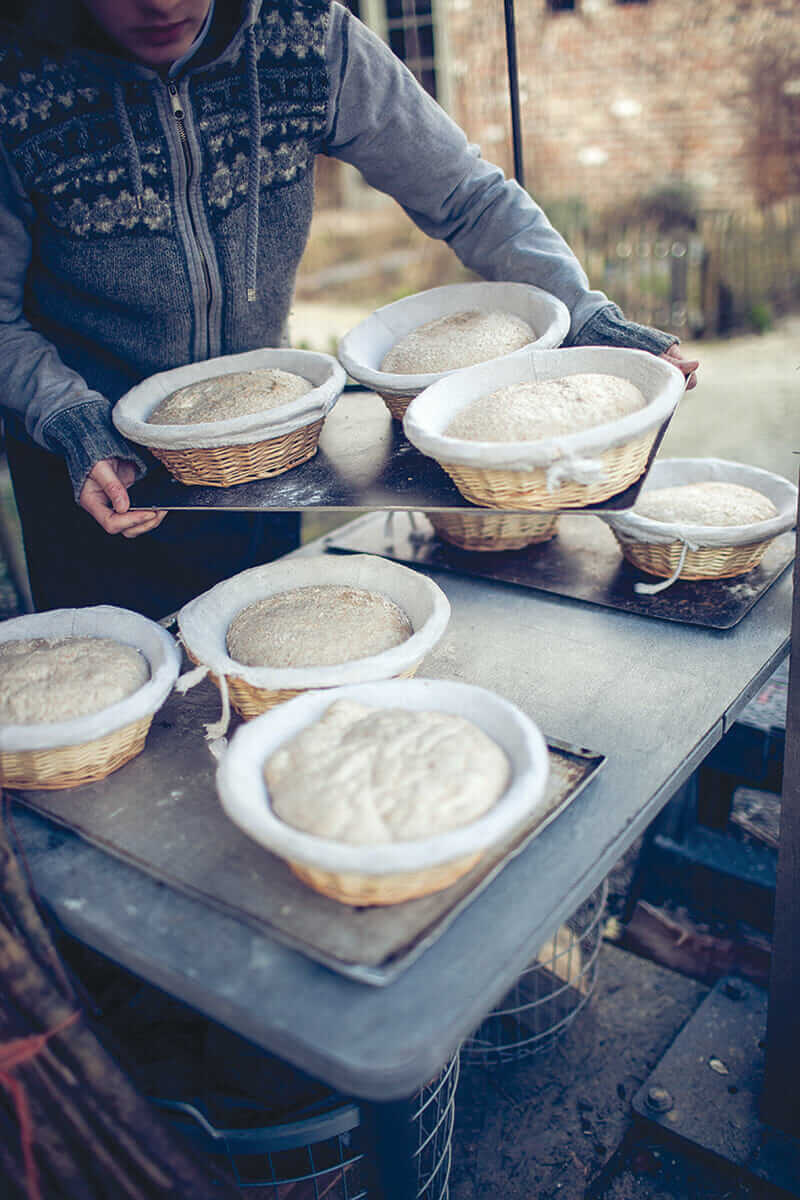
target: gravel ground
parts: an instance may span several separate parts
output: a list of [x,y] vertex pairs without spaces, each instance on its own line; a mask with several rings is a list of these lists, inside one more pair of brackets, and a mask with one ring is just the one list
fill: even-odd
[[769,333],[705,342],[685,342],[684,349],[701,363],[696,389],[686,394],[659,451],[661,456],[711,455],[748,463],[776,472],[797,482],[800,459],[800,314],[784,318]]

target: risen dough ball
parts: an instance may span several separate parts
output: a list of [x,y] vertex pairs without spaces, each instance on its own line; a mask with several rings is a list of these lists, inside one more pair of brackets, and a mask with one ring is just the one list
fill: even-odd
[[663,522],[710,526],[739,526],[766,520],[778,514],[776,506],[763,494],[749,487],[722,481],[707,481],[662,488],[649,489],[641,494],[634,508],[635,514]]
[[0,721],[13,724],[26,724],[58,721],[95,713],[131,695],[150,678],[149,666],[143,655],[133,647],[109,638],[64,637],[25,639],[0,643]]
[[380,593],[339,585],[313,585],[275,594],[248,606],[234,618],[227,631],[227,649],[231,658],[245,665],[284,668],[327,666],[372,656],[404,642],[414,632],[409,618],[395,603]]
[[554,436],[574,433],[616,420],[646,406],[644,396],[634,384],[620,377],[597,373],[580,373],[556,379],[508,385],[473,401],[457,414],[444,431],[446,436],[467,440],[494,442],[526,442]]
[[498,310],[465,310],[427,322],[398,340],[385,355],[380,368],[384,372],[402,374],[425,374],[461,368],[512,352],[535,340],[537,335],[527,322],[513,314]]
[[305,729],[266,760],[264,773],[274,813],[289,825],[324,838],[355,844],[374,844],[422,839],[470,823],[493,806],[509,785],[510,767],[505,752],[480,729],[463,718],[440,712],[414,712],[403,709],[375,709],[346,700],[334,701],[322,718]]
[[232,373],[198,381],[177,390],[160,402],[149,416],[148,423],[180,425],[225,420],[272,409],[296,399],[312,390],[313,386],[309,381],[297,375],[273,367]]

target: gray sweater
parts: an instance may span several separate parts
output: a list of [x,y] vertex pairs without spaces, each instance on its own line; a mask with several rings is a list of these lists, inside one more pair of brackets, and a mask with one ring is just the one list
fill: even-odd
[[487,279],[532,282],[564,300],[573,319],[566,344],[611,344],[663,352],[676,338],[627,321],[602,292],[591,290],[581,265],[529,195],[481,155],[382,42],[338,4],[318,0],[244,1],[238,28],[216,16],[204,40],[172,79],[123,58],[102,42],[62,53],[0,33],[0,380],[4,405],[23,419],[28,433],[42,446],[65,455],[76,497],[93,463],[115,454],[145,466],[111,424],[110,409],[122,393],[149,374],[185,363],[282,342],[312,212],[314,156],[320,152],[354,164],[372,185],[394,197],[425,234],[446,240],[465,265]]

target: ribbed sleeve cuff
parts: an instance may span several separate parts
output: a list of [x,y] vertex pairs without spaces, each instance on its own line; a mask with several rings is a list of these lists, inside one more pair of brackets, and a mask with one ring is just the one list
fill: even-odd
[[657,355],[664,353],[669,347],[679,341],[677,337],[654,328],[627,320],[618,306],[612,305],[601,308],[589,318],[575,336],[567,341],[565,345],[580,346],[596,345],[636,349],[647,351]]
[[50,449],[61,453],[65,458],[76,501],[93,466],[103,459],[114,457],[128,460],[135,465],[138,480],[146,473],[147,465],[111,424],[109,404],[101,399],[95,399],[63,410],[51,417],[43,427],[42,434]]

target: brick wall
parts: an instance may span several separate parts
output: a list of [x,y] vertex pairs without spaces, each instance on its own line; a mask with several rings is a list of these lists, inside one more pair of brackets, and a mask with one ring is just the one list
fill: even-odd
[[[526,187],[538,198],[549,201],[579,198],[595,211],[618,208],[636,197],[676,184],[690,187],[704,208],[748,207],[800,191],[800,20],[793,0],[646,0],[642,3],[617,3],[613,0],[576,0],[576,11],[550,13],[545,0],[515,0]],[[513,173],[503,10],[500,0],[440,0],[446,21],[452,114],[488,158]]]

